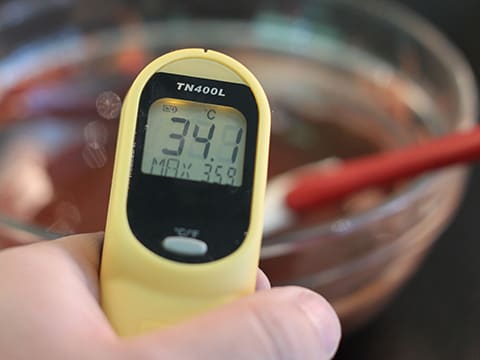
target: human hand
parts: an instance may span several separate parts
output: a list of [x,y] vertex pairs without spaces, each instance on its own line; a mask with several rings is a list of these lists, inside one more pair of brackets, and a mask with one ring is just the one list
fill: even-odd
[[54,241],[13,248],[0,252],[0,359],[11,360],[36,359],[63,360],[88,359],[115,360],[202,359],[214,360],[219,359],[286,359],[290,360],[331,359],[338,345],[340,337],[340,326],[336,315],[328,303],[318,295],[305,289],[294,287],[270,289],[267,278],[260,272],[257,284],[257,293],[174,327],[127,339],[119,338],[114,332],[101,310],[98,300],[98,273],[102,234],[71,236]]

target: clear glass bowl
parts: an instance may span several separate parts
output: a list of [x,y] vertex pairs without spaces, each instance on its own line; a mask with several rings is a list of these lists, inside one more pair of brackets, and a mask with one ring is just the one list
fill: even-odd
[[[205,47],[221,50],[239,59],[255,73],[264,86],[271,102],[273,123],[270,168],[270,177],[274,178],[300,166],[328,158],[346,159],[405,146],[422,140],[471,127],[477,114],[476,101],[477,95],[471,71],[457,51],[431,26],[402,8],[373,1],[364,3],[339,0],[307,1],[249,1],[232,3],[217,1],[107,1],[103,2],[63,0],[34,1],[18,0],[0,2],[0,196],[0,243],[2,247],[79,232],[100,231],[104,226],[118,119],[107,119],[98,115],[96,101],[101,92],[114,91],[122,98],[138,71],[152,59],[169,50],[186,47]],[[417,267],[427,250],[449,222],[458,206],[464,188],[466,169],[456,167],[386,188],[370,189],[342,202],[302,217],[293,225],[265,236],[262,252],[262,266],[276,285],[299,284],[319,291],[334,304],[347,330],[360,325],[378,311]]]

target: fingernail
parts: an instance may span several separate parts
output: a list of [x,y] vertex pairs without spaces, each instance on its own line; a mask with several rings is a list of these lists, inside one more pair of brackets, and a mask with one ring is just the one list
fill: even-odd
[[314,326],[318,331],[323,351],[328,358],[332,358],[335,354],[338,348],[341,337],[341,326],[338,317],[330,304],[319,295],[313,293],[309,295],[301,305]]
[[264,274],[262,270],[258,270],[257,274],[256,287],[256,291],[260,291],[267,290],[271,288],[271,285],[269,280],[265,273]]

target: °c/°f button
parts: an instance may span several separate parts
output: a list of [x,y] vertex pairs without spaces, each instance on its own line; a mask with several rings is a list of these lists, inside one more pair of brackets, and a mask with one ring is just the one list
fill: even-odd
[[204,242],[200,240],[192,238],[177,236],[171,236],[165,238],[162,243],[163,248],[168,251],[179,255],[188,256],[202,256],[206,254],[208,250],[208,245]]

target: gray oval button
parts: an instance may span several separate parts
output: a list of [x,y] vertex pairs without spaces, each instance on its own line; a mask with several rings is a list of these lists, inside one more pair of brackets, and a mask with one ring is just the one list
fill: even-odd
[[206,254],[208,250],[208,245],[204,242],[198,239],[176,236],[165,237],[162,244],[165,250],[174,253],[181,255],[188,256],[202,256]]

